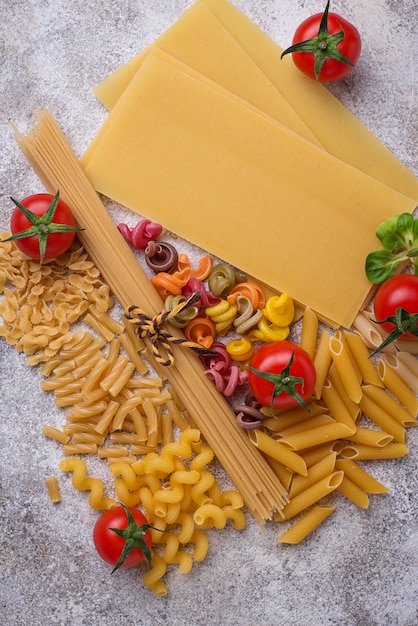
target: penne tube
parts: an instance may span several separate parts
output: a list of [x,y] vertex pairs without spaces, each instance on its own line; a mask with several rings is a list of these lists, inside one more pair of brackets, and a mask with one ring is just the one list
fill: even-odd
[[284,438],[290,435],[298,432],[302,432],[309,429],[315,428],[322,425],[335,423],[335,420],[329,415],[323,413],[313,417],[306,416],[308,418],[304,420],[286,428],[278,431],[273,436],[273,438],[278,439],[279,436]]
[[402,352],[407,352],[411,354],[412,355],[418,355],[418,341],[413,339],[411,340],[398,338],[396,343],[397,345],[398,350]]
[[[343,423],[351,428],[355,428],[355,421],[335,386],[328,377],[323,384],[322,397],[333,417],[338,422]],[[358,413],[356,417],[357,420],[360,413],[360,409],[358,409]]]
[[118,402],[111,400],[108,404],[106,408],[100,418],[95,427],[95,430],[99,433],[103,434],[107,434],[111,423],[114,417],[120,406]]
[[358,485],[361,489],[367,493],[376,494],[385,493],[389,492],[389,489],[378,481],[362,468],[354,461],[350,459],[337,459],[335,465],[335,469],[344,471],[345,476],[349,478],[353,482]]
[[410,413],[415,418],[418,412],[418,398],[390,365],[385,360],[379,360],[377,367],[378,372],[384,384]]
[[362,310],[355,318],[353,324],[354,328],[356,329],[368,348],[371,349],[375,349],[382,343],[383,339],[382,335],[380,331],[376,326],[377,325],[371,323]]
[[355,432],[355,428],[350,427],[342,423],[335,422],[332,424],[328,424],[289,435],[285,438],[281,439],[280,444],[288,446],[294,450],[298,451],[338,439],[343,438]]
[[330,505],[317,505],[310,508],[291,528],[278,538],[278,542],[281,543],[296,544],[303,540],[309,534],[318,527],[320,523],[326,519],[335,509],[337,507]]
[[314,465],[319,461],[330,454],[335,452],[338,454],[340,450],[344,447],[344,443],[337,441],[331,441],[324,444],[307,449],[300,452],[300,455],[304,460],[306,464],[307,468],[309,468]]
[[372,359],[370,359],[370,353],[365,343],[360,335],[352,332],[344,331],[343,335],[355,362],[360,372],[363,383],[372,384],[382,387],[384,386],[377,372]]
[[371,385],[367,385],[363,387],[364,395],[368,397],[372,400],[390,415],[405,428],[417,425],[417,420],[413,418],[411,414],[390,395],[387,391]]
[[364,394],[362,400],[361,398],[360,406],[365,415],[385,432],[392,435],[397,442],[405,444],[407,439],[406,429],[397,421],[393,418],[391,414],[389,413],[373,400],[371,397]]
[[404,363],[415,375],[418,379],[418,359],[413,356],[410,352],[404,351],[398,351],[397,356],[398,360]]
[[313,394],[314,398],[320,399],[322,394],[322,388],[328,373],[332,358],[330,350],[330,335],[323,329],[320,335],[313,361],[316,373],[316,381]]
[[[263,420],[263,427],[274,432],[280,432],[281,429],[290,427],[296,424],[304,421],[310,417],[322,414],[326,412],[326,407],[322,404],[318,402],[308,402],[307,405],[310,412],[309,414],[304,407],[299,406],[288,409],[281,412],[273,412],[274,417],[268,417]],[[271,416],[271,410],[267,407],[261,407],[261,411],[264,415]]]
[[308,353],[313,361],[314,358],[318,336],[318,324],[319,326],[318,318],[314,311],[310,307],[306,307],[303,314],[300,341],[300,346]]
[[[390,367],[394,370],[406,385],[416,394],[418,394],[418,366],[417,368],[418,361],[415,357],[408,353],[403,352],[396,355],[386,355],[385,358]],[[410,359],[404,357],[411,357],[411,361]],[[416,371],[413,369],[415,365]]]
[[61,498],[59,486],[56,476],[52,475],[46,478],[45,481],[48,491],[49,497],[51,502],[56,503],[60,502]]
[[369,505],[369,499],[366,493],[355,483],[350,479],[345,474],[338,488],[338,491],[351,501],[358,506],[362,508],[367,509]]
[[287,504],[286,504],[281,512],[282,515],[276,519],[290,519],[318,501],[339,487],[343,479],[344,475],[342,471],[337,471],[320,480],[310,487],[296,496]]
[[121,344],[125,350],[138,372],[143,376],[148,372],[149,368],[145,362],[140,355],[130,335],[126,332],[122,334],[121,333],[120,338]]
[[[388,333],[383,329],[381,325],[374,323],[374,313],[371,309],[369,310],[363,310],[360,314],[364,319],[366,324],[369,328],[369,336],[371,340],[371,345],[367,346],[374,350],[379,347],[384,340],[388,337]],[[397,349],[394,344],[395,343],[390,343],[381,350],[382,353],[396,353]],[[356,323],[353,324],[357,329]],[[365,337],[366,345],[367,343],[366,339]],[[359,332],[361,333],[358,327]]]
[[259,429],[252,429],[248,433],[250,440],[261,452],[277,460],[290,469],[299,474],[306,476],[307,474],[307,469],[304,460],[296,453],[287,446],[274,440],[274,439]]
[[353,446],[347,446],[341,450],[340,455],[343,459],[349,459],[358,461],[361,460],[374,460],[383,459],[400,458],[406,455],[409,451],[405,444],[397,443],[391,443],[386,446],[379,448],[380,447],[369,446],[361,444],[351,445]]
[[41,433],[45,436],[55,440],[62,444],[68,444],[72,436],[67,433],[62,431],[52,426],[44,425]]
[[332,360],[337,370],[349,398],[354,402],[358,403],[361,399],[362,393],[360,381],[356,369],[353,364],[348,350],[344,349],[344,345],[342,341],[336,337],[331,338],[329,346]]
[[288,494],[290,499],[294,497],[318,481],[330,475],[335,470],[336,454],[335,452],[331,452],[309,468],[308,469],[308,476],[302,476],[300,475],[294,476]]
[[335,388],[347,409],[353,420],[355,422],[360,418],[361,412],[357,403],[350,399],[342,381],[334,364],[332,364],[329,371],[329,381]]
[[272,468],[275,473],[278,477],[283,486],[286,491],[289,491],[293,476],[293,472],[286,467],[279,461],[271,457],[266,456],[267,461]]
[[394,437],[385,432],[368,428],[358,426],[354,434],[346,437],[346,440],[367,445],[379,447],[383,447],[390,443],[394,440]]

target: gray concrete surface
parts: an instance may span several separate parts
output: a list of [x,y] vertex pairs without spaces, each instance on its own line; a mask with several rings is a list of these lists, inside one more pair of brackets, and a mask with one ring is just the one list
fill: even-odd
[[[169,595],[159,599],[143,587],[136,571],[110,573],[108,566],[97,558],[91,539],[91,529],[97,514],[89,508],[85,495],[73,490],[70,481],[60,476],[62,503],[51,505],[44,484],[45,476],[57,472],[61,448],[40,435],[44,422],[59,425],[64,419],[51,397],[39,390],[40,372],[26,366],[24,356],[0,340],[0,623],[9,626],[157,626],[218,626],[414,626],[418,623],[417,554],[417,431],[410,433],[410,453],[405,459],[378,462],[373,474],[392,489],[388,495],[371,497],[370,508],[365,512],[336,494],[337,511],[309,540],[297,547],[277,545],[278,526],[268,523],[265,535],[249,516],[247,529],[240,533],[230,529],[209,532],[210,550],[208,558],[184,576],[171,567],[167,579]],[[16,146],[9,120],[23,130],[29,127],[34,109],[46,106],[55,114],[77,154],[81,155],[105,118],[105,112],[92,93],[92,86],[154,39],[191,4],[186,0],[0,0],[0,197],[0,229],[7,229],[12,207],[8,196],[19,197],[42,190],[36,176]],[[335,0],[331,8],[354,22],[362,33],[363,51],[356,71],[329,89],[408,167],[417,175],[417,0],[375,0],[371,2]],[[320,0],[235,0],[235,4],[283,46],[289,44],[296,25],[310,14],[324,9]],[[122,209],[112,207],[114,219],[130,218]],[[218,477],[225,486],[229,481],[218,467]]]

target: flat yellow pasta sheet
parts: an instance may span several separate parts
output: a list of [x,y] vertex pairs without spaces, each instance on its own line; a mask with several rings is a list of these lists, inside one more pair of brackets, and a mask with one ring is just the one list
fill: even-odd
[[[307,137],[306,130],[330,153],[418,202],[418,179],[322,85],[308,78],[295,68],[290,55],[280,59],[282,49],[249,19],[227,0],[197,0],[156,43],[166,51],[258,107],[300,134]],[[145,52],[138,55],[107,78],[95,90],[96,94],[106,107],[111,109],[131,81],[142,61]],[[258,66],[270,86],[255,72],[254,65]],[[201,33],[202,27],[205,34],[193,38],[193,32]],[[272,94],[271,85],[275,88],[277,94]],[[232,44],[231,37],[237,45]]]
[[173,56],[205,76],[231,91],[317,145],[321,145],[314,134],[302,120],[283,96],[204,3],[197,2],[186,11],[173,26],[163,33],[153,44],[140,53],[129,63],[96,87],[95,93],[109,109],[113,107],[122,92],[154,46]]
[[95,141],[82,161],[88,175],[98,191],[149,218],[161,223],[170,230],[279,291],[290,293],[297,303],[309,306],[322,317],[349,327],[368,294],[370,286],[364,274],[364,261],[368,252],[376,247],[375,227],[392,214],[414,210],[415,202],[340,161],[282,126],[204,77],[199,81],[196,75],[151,53],[143,63],[109,116]]

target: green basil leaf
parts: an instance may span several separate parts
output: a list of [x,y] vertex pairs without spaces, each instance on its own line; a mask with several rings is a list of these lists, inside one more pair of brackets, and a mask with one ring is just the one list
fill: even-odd
[[405,259],[404,255],[395,254],[387,250],[378,250],[368,254],[365,265],[365,269],[368,280],[374,284],[380,284],[395,274],[395,272],[400,262]]

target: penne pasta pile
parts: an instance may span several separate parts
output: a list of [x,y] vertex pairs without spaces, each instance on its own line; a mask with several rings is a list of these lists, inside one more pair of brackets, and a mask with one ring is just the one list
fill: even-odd
[[319,322],[314,312],[307,308],[303,314],[300,343],[313,359],[317,375],[317,380],[313,396],[309,404],[310,414],[300,407],[271,414],[269,410],[262,409],[266,416],[262,429],[250,431],[249,436],[254,445],[263,452],[287,489],[289,501],[276,516],[277,521],[288,520],[302,514],[295,524],[278,539],[284,543],[298,543],[336,508],[316,503],[336,490],[360,507],[367,508],[369,504],[368,494],[386,493],[388,489],[377,481],[359,462],[402,457],[407,454],[407,429],[417,425],[418,401],[418,363],[414,354],[416,342],[409,342],[409,353],[390,344],[379,359],[371,360],[369,350],[382,342],[382,335],[366,312],[360,312],[356,331],[338,330],[332,335],[325,329],[319,330]]

